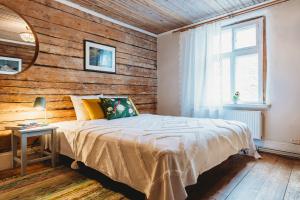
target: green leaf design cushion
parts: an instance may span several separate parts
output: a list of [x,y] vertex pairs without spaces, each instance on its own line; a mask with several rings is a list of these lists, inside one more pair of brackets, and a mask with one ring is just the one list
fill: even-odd
[[135,109],[134,110],[134,105],[132,105],[132,102],[127,98],[101,98],[101,106],[105,115],[105,116],[108,120],[127,117],[137,116],[137,113]]

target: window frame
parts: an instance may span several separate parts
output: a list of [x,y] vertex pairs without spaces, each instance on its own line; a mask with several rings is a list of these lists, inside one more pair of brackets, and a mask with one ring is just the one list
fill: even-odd
[[[222,27],[222,31],[228,29],[232,29],[231,42],[232,48],[231,52],[222,53],[220,58],[228,58],[230,61],[230,86],[231,96],[236,92],[235,81],[236,83],[235,76],[236,66],[235,61],[237,56],[249,55],[257,53],[258,57],[258,102],[241,102],[238,104],[265,104],[265,82],[266,82],[264,73],[265,69],[264,54],[265,35],[264,31],[264,27],[265,17],[257,17],[257,18],[235,23],[228,25]],[[236,32],[235,30],[246,27],[251,25],[256,25],[256,46],[246,47],[241,48],[237,49],[235,48]],[[233,103],[232,98],[230,103]]]

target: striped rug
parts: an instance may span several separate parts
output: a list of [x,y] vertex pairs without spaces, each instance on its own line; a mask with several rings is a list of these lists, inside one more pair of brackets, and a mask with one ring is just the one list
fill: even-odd
[[56,199],[70,200],[76,199],[93,200],[97,199],[118,200],[123,200],[128,199],[121,194],[105,188],[96,180],[87,177],[73,170],[64,166],[60,166],[60,167],[44,169],[44,170],[27,175],[22,177],[18,176],[1,180],[0,181],[0,200],[20,199],[24,200],[41,199],[45,199],[49,200]]

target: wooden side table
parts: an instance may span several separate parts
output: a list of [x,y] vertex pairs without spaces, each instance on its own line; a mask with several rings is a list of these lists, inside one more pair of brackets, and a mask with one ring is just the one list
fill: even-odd
[[[27,164],[38,162],[50,159],[52,160],[52,167],[55,167],[56,157],[56,131],[57,127],[49,126],[30,128],[23,129],[22,127],[18,126],[9,126],[11,127],[6,127],[5,126],[6,130],[11,130],[12,132],[11,136],[12,154],[12,165],[14,169],[16,167],[17,163],[21,165],[21,174],[22,176],[26,174],[26,170]],[[27,138],[35,136],[39,136],[48,135],[46,134],[51,134],[51,153],[44,151],[43,141],[41,147],[41,151],[42,157],[34,159],[29,160],[28,161],[26,152],[27,150]],[[21,156],[20,159],[17,155],[17,142],[18,138],[21,142]]]

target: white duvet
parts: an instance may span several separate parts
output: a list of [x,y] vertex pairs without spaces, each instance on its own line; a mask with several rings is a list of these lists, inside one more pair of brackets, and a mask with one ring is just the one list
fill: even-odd
[[248,154],[254,156],[259,156],[256,151],[249,130],[245,124],[238,122],[213,119],[202,119],[179,117],[164,116],[143,114],[141,116],[111,120],[72,121],[56,123],[55,125],[59,127],[58,132],[60,136],[60,153],[71,157],[78,161],[105,174],[112,179],[126,184],[145,194],[149,200],[181,200],[187,197],[185,187],[196,183],[199,175],[224,161],[230,156],[237,153],[243,149],[247,149]]

